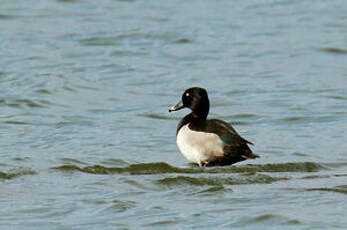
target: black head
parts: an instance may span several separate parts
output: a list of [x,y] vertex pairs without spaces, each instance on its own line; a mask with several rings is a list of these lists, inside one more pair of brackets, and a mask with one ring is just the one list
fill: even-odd
[[207,92],[205,89],[197,87],[186,89],[182,96],[182,100],[177,105],[170,108],[169,111],[170,112],[179,110],[183,108],[189,108],[193,111],[193,115],[195,115],[200,118],[206,118],[208,114],[209,110],[209,101],[208,97]]

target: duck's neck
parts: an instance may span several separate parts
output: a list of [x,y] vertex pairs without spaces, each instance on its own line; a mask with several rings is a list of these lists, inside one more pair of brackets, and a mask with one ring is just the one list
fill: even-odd
[[176,135],[177,135],[179,131],[183,126],[192,122],[199,122],[199,120],[204,120],[207,118],[209,111],[209,103],[207,100],[207,104],[206,104],[195,109],[190,113],[180,120],[180,121],[177,127],[177,131]]
[[193,118],[194,119],[206,119],[208,115],[209,111],[209,104],[207,100],[207,103],[204,104],[204,106],[201,106],[197,108],[192,111],[191,115]]
[[193,122],[198,122],[202,120],[205,120],[207,116],[208,112],[203,116],[204,115],[200,113],[198,114],[194,112],[192,112],[190,113],[181,119],[177,127],[177,130],[176,135],[177,135],[180,129],[185,125]]
[[203,113],[201,111],[198,113],[197,113],[193,111],[194,112],[192,112],[189,114],[192,120],[195,120],[206,119],[208,114],[208,111]]

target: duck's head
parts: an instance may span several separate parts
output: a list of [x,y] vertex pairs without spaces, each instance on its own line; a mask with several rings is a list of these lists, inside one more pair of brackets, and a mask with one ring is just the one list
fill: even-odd
[[208,114],[209,110],[209,101],[208,97],[207,92],[205,89],[197,87],[186,89],[182,96],[182,100],[176,105],[170,108],[168,112],[176,111],[185,108],[189,108],[193,111],[193,115],[194,115],[200,118],[206,118]]

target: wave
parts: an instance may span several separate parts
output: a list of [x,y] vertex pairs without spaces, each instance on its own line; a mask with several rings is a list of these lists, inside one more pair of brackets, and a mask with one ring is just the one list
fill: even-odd
[[340,186],[336,186],[331,188],[320,187],[322,188],[311,188],[305,190],[309,191],[322,191],[335,192],[345,194],[347,194],[347,185],[338,185]]
[[14,172],[7,172],[9,173],[1,172],[0,170],[0,179],[4,179],[7,180],[16,178],[22,176],[29,175],[33,175],[37,174],[36,172],[30,169],[21,169],[19,170],[18,170]]
[[334,47],[328,47],[326,48],[321,48],[320,51],[327,53],[334,54],[338,55],[347,54],[347,50],[345,49],[338,48]]
[[255,165],[235,166],[202,168],[198,167],[185,168],[175,167],[163,162],[158,162],[156,163],[146,163],[132,164],[125,167],[107,167],[100,165],[91,165],[93,166],[80,167],[74,164],[64,165],[52,168],[52,169],[60,171],[77,171],[86,173],[97,174],[124,174],[135,175],[158,174],[170,173],[181,174],[190,174],[205,173],[209,174],[224,173],[246,173],[269,172],[316,172],[325,169],[329,167],[322,164],[311,162],[282,163],[274,164]]
[[181,185],[184,186],[189,185],[202,186],[206,185],[211,186],[236,185],[247,184],[269,184],[277,181],[284,180],[289,180],[289,177],[273,177],[268,175],[260,174],[255,174],[251,175],[246,175],[240,176],[240,175],[232,177],[228,176],[229,177],[215,177],[211,176],[207,177],[192,177],[184,176],[168,177],[163,179],[157,180],[157,184],[171,187],[176,187]]
[[242,226],[243,227],[249,225],[256,225],[260,223],[266,224],[269,223],[277,223],[283,225],[290,225],[295,226],[303,224],[298,220],[296,219],[291,219],[287,217],[275,214],[263,214],[254,217],[250,217],[239,221],[234,223],[233,226],[236,227]]

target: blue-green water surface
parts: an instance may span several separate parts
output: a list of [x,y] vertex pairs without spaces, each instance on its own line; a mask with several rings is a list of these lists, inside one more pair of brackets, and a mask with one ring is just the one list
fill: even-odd
[[[182,0],[164,1],[118,0],[0,0],[0,229],[96,229],[347,229],[347,2],[340,0],[257,0],[234,1]],[[179,152],[175,142],[176,124],[189,110],[168,114],[168,108],[178,102],[184,89],[194,86],[206,87],[209,93],[211,104],[210,116],[230,122],[241,135],[255,143],[251,149],[262,157],[231,166],[202,168],[189,164]]]

